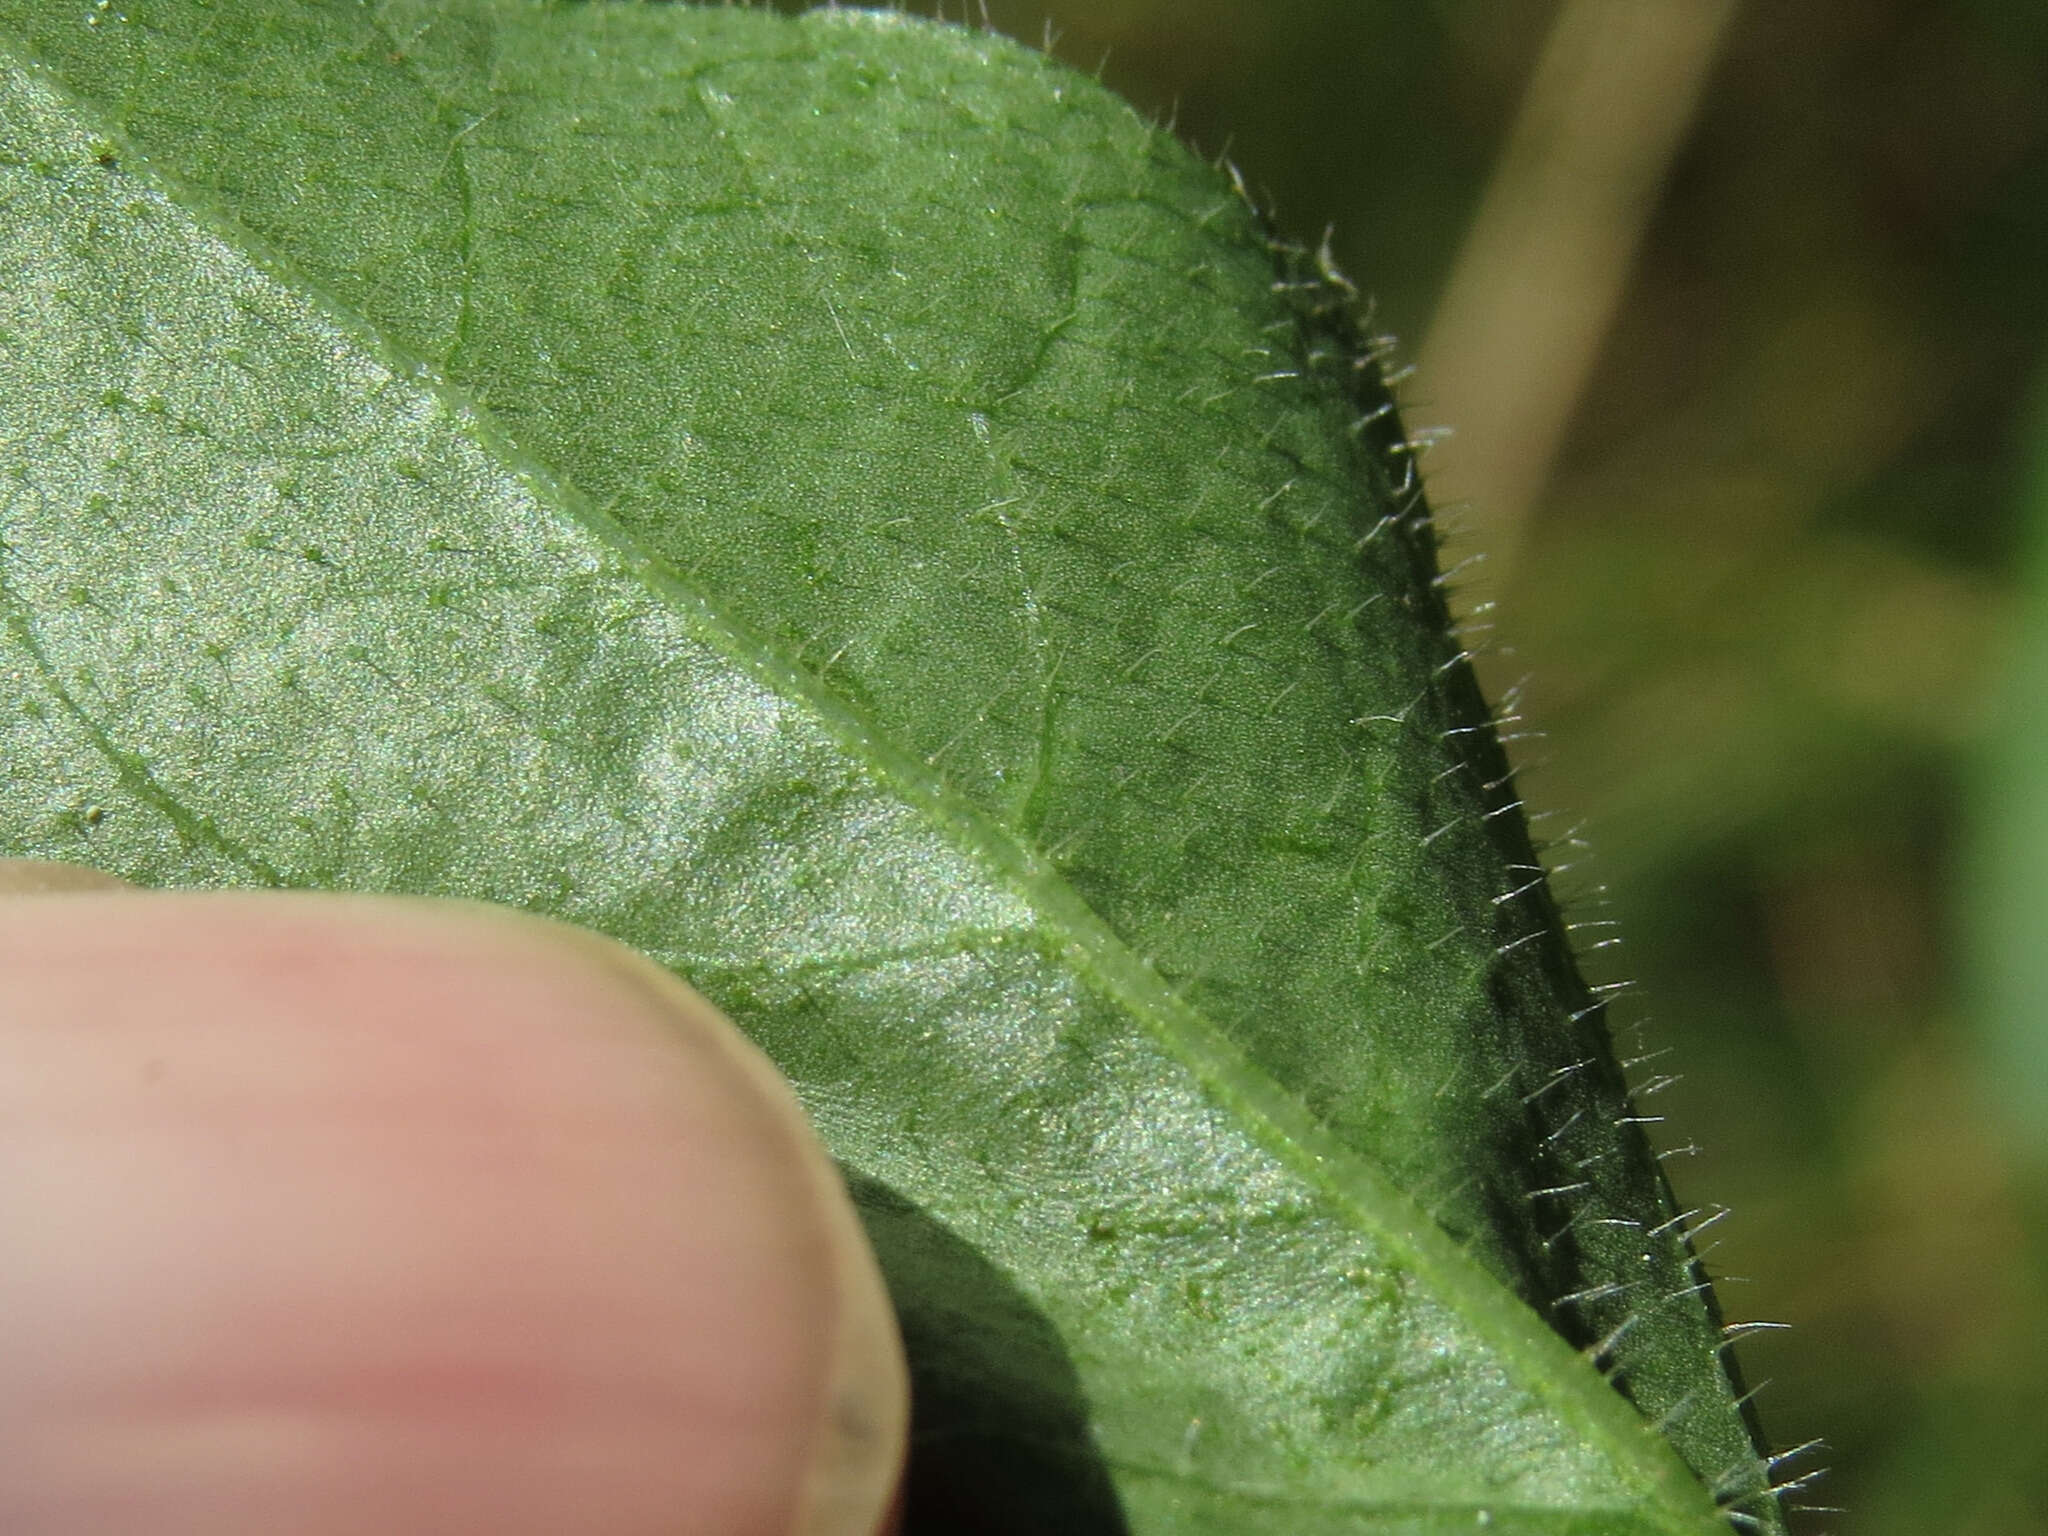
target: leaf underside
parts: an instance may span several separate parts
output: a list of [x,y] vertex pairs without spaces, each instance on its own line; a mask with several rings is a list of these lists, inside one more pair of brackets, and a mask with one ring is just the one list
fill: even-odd
[[151,885],[308,887],[475,896],[583,923],[649,952],[716,999],[778,1059],[850,1176],[902,1312],[920,1393],[910,1512],[914,1528],[1172,1532],[1685,1532],[1778,1527],[1710,1302],[1539,873],[1491,727],[1447,627],[1414,470],[1339,281],[1271,242],[1225,180],[1090,82],[995,38],[878,15],[587,5],[0,0],[0,762],[0,852],[82,860]]

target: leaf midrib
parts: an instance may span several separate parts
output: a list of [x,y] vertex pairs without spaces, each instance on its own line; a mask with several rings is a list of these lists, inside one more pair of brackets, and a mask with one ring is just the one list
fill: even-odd
[[1602,1451],[1621,1480],[1653,1501],[1650,1510],[1676,1534],[1726,1536],[1722,1522],[1696,1512],[1706,1491],[1672,1449],[1616,1390],[1586,1391],[1587,1362],[1364,1156],[1337,1137],[1171,986],[1035,849],[943,783],[922,760],[890,743],[853,706],[639,543],[627,529],[505,432],[482,404],[306,275],[207,196],[156,167],[94,104],[81,99],[15,39],[0,40],[0,58],[46,89],[120,151],[121,172],[149,184],[174,207],[272,281],[299,297],[370,359],[441,403],[448,423],[548,511],[586,534],[621,561],[621,572],[678,613],[699,641],[776,696],[807,707],[833,742],[1030,909],[1038,933],[1078,974],[1127,1011],[1259,1145],[1361,1227],[1389,1244],[1456,1317],[1493,1348],[1516,1382],[1553,1408],[1566,1428]]
[[1632,1507],[1590,1501],[1568,1505],[1526,1503],[1511,1499],[1494,1500],[1464,1496],[1443,1499],[1338,1497],[1312,1498],[1286,1489],[1266,1489],[1238,1484],[1221,1484],[1174,1469],[1114,1456],[1106,1461],[1114,1469],[1134,1476],[1195,1489],[1240,1503],[1279,1509],[1296,1508],[1322,1513],[1343,1512],[1376,1519],[1456,1518],[1462,1530],[1477,1530],[1496,1522],[1517,1517],[1536,1520],[1578,1522],[1605,1518],[1638,1519],[1644,1512]]

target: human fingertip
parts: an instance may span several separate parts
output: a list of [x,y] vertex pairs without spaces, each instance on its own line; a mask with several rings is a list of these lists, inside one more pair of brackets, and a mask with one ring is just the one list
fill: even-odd
[[[39,1535],[121,1529],[171,1536],[224,1530],[557,1532],[786,1531],[793,1536],[873,1536],[888,1514],[902,1459],[907,1388],[893,1316],[844,1189],[781,1077],[714,1007],[651,963],[580,930],[474,904],[265,892],[20,902],[0,923],[0,1223],[0,1304],[12,1341],[0,1385],[0,1529]],[[45,869],[16,892],[80,889]]]

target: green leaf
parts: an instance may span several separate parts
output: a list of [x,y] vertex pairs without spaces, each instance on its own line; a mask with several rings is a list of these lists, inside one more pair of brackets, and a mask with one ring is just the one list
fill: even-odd
[[999,40],[885,16],[599,5],[0,0],[0,359],[1,848],[87,861],[147,883],[396,890],[482,897],[588,924],[659,957],[728,1008],[779,1060],[852,1177],[905,1320],[919,1392],[912,1527],[1149,1532],[1694,1532],[1723,1528],[1706,1484],[1750,1527],[1778,1528],[1711,1304],[1538,870],[1489,720],[1447,627],[1412,463],[1340,282],[1271,243],[1225,180],[1093,85]]

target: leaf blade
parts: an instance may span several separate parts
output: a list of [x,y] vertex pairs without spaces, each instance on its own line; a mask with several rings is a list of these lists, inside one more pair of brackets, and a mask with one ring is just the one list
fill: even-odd
[[[339,691],[315,708],[241,681],[194,628],[190,589],[165,606],[104,567],[81,589],[103,607],[121,593],[150,617],[127,620],[131,650],[104,655],[105,638],[70,617],[52,643],[38,622],[68,607],[60,588],[16,596],[17,645],[24,630],[43,651],[43,690],[70,681],[138,676],[134,634],[181,634],[207,665],[122,718],[138,722],[127,781],[118,770],[99,795],[108,803],[149,800],[132,782],[137,762],[213,810],[210,838],[175,822],[149,846],[106,847],[101,855],[159,880],[359,885],[486,895],[577,919],[638,944],[718,991],[794,1071],[836,1148],[945,1214],[1033,1285],[1069,1337],[1102,1353],[1076,1362],[1095,1396],[1104,1451],[1141,1504],[1140,1485],[1182,1486],[1213,1456],[1241,1495],[1302,1510],[1277,1492],[1314,1466],[1320,1498],[1365,1509],[1414,1494],[1445,1501],[1478,1469],[1487,1495],[1642,1506],[1647,1530],[1693,1528],[1674,1469],[1603,1386],[1499,1288],[1513,1243],[1494,1248],[1482,1269],[1367,1160],[1357,1122],[1299,1100],[1311,1063],[1294,1064],[1242,1014],[1213,1025],[1198,1004],[1223,995],[1168,985],[1151,961],[1144,920],[1105,921],[1085,886],[1034,848],[1030,816],[1009,816],[971,777],[941,782],[916,747],[875,726],[873,688],[831,688],[640,542],[640,530],[520,453],[478,408],[413,361],[419,353],[322,298],[298,271],[303,250],[270,257],[267,271],[194,223],[185,259],[200,290],[175,303],[166,295],[102,303],[115,323],[100,376],[120,376],[150,430],[147,469],[172,480],[131,497],[137,506],[224,505],[216,446],[176,452],[178,434],[212,444],[265,402],[206,419],[206,391],[231,395],[219,358],[290,327],[245,339],[231,313],[184,334],[147,337],[151,314],[190,314],[236,264],[304,333],[287,373],[297,377],[303,420],[276,420],[271,401],[265,485],[239,484],[257,524],[224,527],[268,542],[226,562],[171,525],[137,568],[199,572],[221,593],[281,585],[281,559],[300,581],[265,609],[283,674],[326,680]],[[993,1173],[985,1121],[1010,1125],[1021,1106],[1051,1123],[1020,1162],[1056,1184],[1119,1191],[1108,1215],[1048,1203],[1060,1219],[1022,1247],[1006,1206],[1033,1198]],[[1402,1401],[1365,1438],[1345,1417],[1389,1395],[1386,1383],[1432,1379],[1425,1358],[1452,1338],[1460,1359],[1499,1359],[1501,1381],[1467,1391],[1456,1426],[1492,1425],[1497,1444],[1445,1467],[1444,1447],[1456,1440],[1425,1390],[1391,1392]],[[1202,1370],[1185,1364],[1222,1303],[1154,1286],[1105,1327],[1089,1299],[1170,1267],[1193,1235],[1203,1262],[1242,1285]],[[834,1031],[863,1020],[872,1042],[935,1009],[958,1024],[961,1062],[942,1072],[926,1033],[913,1056],[871,1050],[872,1060],[829,1049]],[[90,247],[120,223],[119,204],[101,198],[83,224],[54,207],[41,217],[71,230],[78,287],[117,272],[146,290],[155,273],[143,248],[112,264]],[[1116,1179],[1076,1154],[1116,1146],[1133,1109],[1101,1095],[1151,1084],[1180,1139],[1121,1147]],[[1175,1181],[1173,1148],[1208,1147],[1230,1177],[1178,1192],[1163,1213],[1141,1193]],[[1345,1293],[1345,1277],[1399,1273],[1441,1294],[1373,1311]],[[1115,1264],[1091,1269],[1068,1253],[1077,1227],[1128,1230]],[[227,743],[165,724],[196,708],[264,724]],[[1230,1267],[1235,1247],[1259,1240],[1268,1276],[1288,1272],[1287,1305]],[[133,379],[125,325],[167,357],[181,345],[183,372]],[[965,1194],[904,1148],[936,1144],[989,1187]],[[66,188],[92,202],[82,151],[112,125],[73,124]],[[339,455],[376,465],[365,484],[335,483],[316,497],[317,465]],[[1299,1315],[1352,1320],[1359,1339],[1302,1344]],[[63,846],[62,816],[10,826],[23,847]],[[292,793],[248,792],[250,764],[291,765]],[[924,1092],[892,1116],[873,1108],[907,1075],[924,1074]],[[1106,1088],[1067,1059],[1087,1048],[1120,1065]],[[879,1013],[861,989],[905,970],[908,978]],[[1333,1210],[1315,1168],[1340,1166],[1350,1192]],[[1253,1391],[1273,1358],[1289,1358],[1288,1390]],[[10,781],[61,785],[78,770],[46,764]],[[392,699],[436,697],[427,719],[392,716]],[[318,805],[308,828],[276,826],[281,806]],[[71,398],[75,415],[120,418],[127,406]],[[1003,985],[964,984],[937,962],[1001,975]],[[312,428],[293,471],[270,450]],[[51,567],[96,570],[90,540]],[[461,605],[490,615],[482,634],[462,636]],[[992,1041],[1033,1047],[989,1071]],[[498,742],[487,767],[454,740]],[[307,636],[293,613],[342,616]],[[939,1105],[960,1101],[942,1137],[930,1130]],[[1162,1381],[1156,1363],[1181,1356],[1183,1375]],[[69,485],[67,506],[107,493]],[[863,1108],[844,1104],[849,1081],[863,1084]],[[721,760],[676,744],[717,742]],[[37,536],[54,549],[66,536],[46,526]],[[1185,1495],[1161,1495],[1159,1508],[1180,1508]]]

